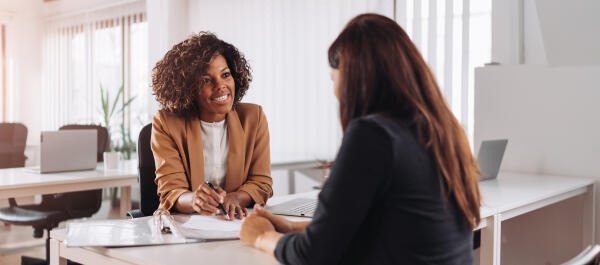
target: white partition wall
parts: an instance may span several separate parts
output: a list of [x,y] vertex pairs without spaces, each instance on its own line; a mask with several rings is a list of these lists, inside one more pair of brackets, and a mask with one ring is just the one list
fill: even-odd
[[579,176],[600,177],[600,103],[600,67],[570,67],[552,68],[541,66],[490,66],[476,69],[475,114],[475,139],[476,151],[481,140],[497,138],[509,138],[509,143],[503,166],[505,170],[534,172],[541,173]]
[[[548,175],[578,176],[600,178],[600,67],[558,67],[554,68],[543,66],[489,66],[476,69],[475,82],[475,150],[477,151],[482,140],[504,138],[509,139],[501,170],[510,171],[542,173]],[[502,264],[559,264],[583,249],[581,234],[583,208],[581,196],[554,206],[545,208],[503,224]],[[529,223],[539,224],[532,229],[522,229]],[[600,230],[596,224],[596,243],[600,237]],[[600,195],[597,188],[596,195],[596,209]],[[598,215],[600,211],[596,210],[596,219],[600,219]]]

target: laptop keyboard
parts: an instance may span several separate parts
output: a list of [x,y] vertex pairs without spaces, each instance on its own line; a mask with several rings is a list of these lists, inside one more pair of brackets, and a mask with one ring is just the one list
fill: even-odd
[[314,201],[310,201],[289,210],[290,212],[298,214],[303,214],[309,213],[310,215],[314,215],[313,214],[316,209],[317,205],[317,201],[315,199]]
[[287,202],[266,208],[270,211],[275,214],[287,215],[303,217],[312,217],[316,209],[318,203],[318,199],[298,198]]

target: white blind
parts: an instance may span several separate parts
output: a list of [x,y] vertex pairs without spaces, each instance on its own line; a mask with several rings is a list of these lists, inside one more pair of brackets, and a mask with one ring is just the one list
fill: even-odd
[[327,58],[327,49],[346,23],[355,15],[366,12],[374,12],[393,17],[393,1],[387,0],[369,1],[349,0],[338,0],[324,1],[317,0],[295,1],[287,0],[221,1],[191,0],[189,6],[190,30],[195,32],[206,30],[216,33],[218,37],[231,43],[244,53],[252,68],[254,79],[244,101],[263,105],[268,121],[271,139],[271,156],[273,162],[302,159],[332,159],[335,155],[341,139],[341,129],[338,116],[338,105],[333,93]]
[[474,68],[483,65],[491,60],[491,0],[396,0],[396,20],[405,29],[419,49],[434,73],[449,106],[462,125],[471,141],[473,140],[473,132]]
[[147,27],[144,1],[136,1],[125,4],[65,17],[49,18],[43,41],[43,65],[42,130],[54,130],[65,124],[98,124],[102,121],[101,106],[100,84],[109,92],[111,99],[115,97],[119,88],[123,83],[125,98],[137,96],[130,108],[117,116],[112,125],[111,136],[114,142],[120,139],[120,122],[125,119],[126,128],[132,128],[132,135],[136,135],[142,124],[150,120],[143,110],[148,103],[145,94],[149,94],[147,58]]

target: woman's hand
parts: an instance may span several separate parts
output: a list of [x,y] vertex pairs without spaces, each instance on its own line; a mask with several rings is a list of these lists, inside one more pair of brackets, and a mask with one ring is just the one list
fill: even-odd
[[270,221],[265,218],[255,215],[251,215],[244,219],[241,228],[240,233],[240,237],[241,241],[245,243],[254,247],[258,247],[256,242],[259,236],[260,236],[267,232],[272,231],[276,231]]
[[195,211],[202,215],[215,215],[221,212],[218,208],[218,203],[223,203],[225,198],[226,192],[219,187],[218,186],[216,191],[209,187],[207,184],[204,183],[198,187],[194,193],[192,201],[192,206]]
[[255,215],[263,217],[269,220],[275,228],[275,230],[281,233],[299,232],[301,231],[296,231],[295,227],[294,222],[290,221],[283,217],[275,215],[266,210],[265,208],[259,205],[255,205],[254,208],[254,213]]
[[281,216],[273,214],[268,211],[263,207],[259,205],[254,205],[254,213],[249,215],[257,215],[263,217],[267,219],[272,223],[275,228],[277,232],[284,233],[293,233],[291,232],[301,233],[310,222],[310,221],[297,222],[291,221]]
[[[243,192],[236,192],[226,193],[221,188],[221,190],[225,196],[224,200],[223,205],[229,216],[229,220],[233,220],[237,217],[238,219],[242,219],[248,215],[248,211],[247,211],[246,207],[249,203],[250,197],[247,193]],[[223,218],[226,218],[225,214]]]
[[277,243],[283,235],[275,231],[274,227],[269,220],[263,217],[254,214],[245,218],[242,224],[240,232],[240,237],[241,241],[251,246],[262,250],[274,256],[274,251]]

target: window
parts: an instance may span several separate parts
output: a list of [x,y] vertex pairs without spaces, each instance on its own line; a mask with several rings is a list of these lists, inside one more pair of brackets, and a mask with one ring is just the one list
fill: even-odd
[[491,60],[491,0],[396,0],[396,20],[407,32],[418,47],[434,73],[449,106],[465,130],[471,142],[473,141],[473,119],[474,69],[483,65]]
[[[109,96],[109,102],[112,106],[121,86],[124,88],[114,115],[110,122],[110,132],[112,141],[115,146],[122,146],[123,142],[120,125],[124,123],[125,129],[133,138],[145,123],[150,121],[151,116],[145,115],[149,93],[147,53],[147,24],[144,9],[137,5],[132,8],[118,8],[118,11],[108,10],[98,14],[85,14],[77,18],[60,18],[49,26],[46,30],[43,47],[44,64],[43,69],[44,77],[43,81],[44,91],[43,104],[44,116],[42,129],[54,130],[65,124],[101,124],[103,121],[100,86]],[[123,112],[118,112],[122,104],[132,97],[136,97]]]

